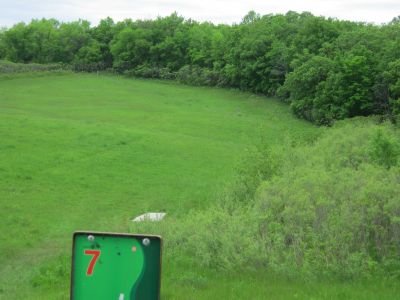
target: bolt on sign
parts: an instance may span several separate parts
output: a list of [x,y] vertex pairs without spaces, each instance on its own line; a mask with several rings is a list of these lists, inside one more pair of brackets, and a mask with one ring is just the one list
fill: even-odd
[[161,264],[161,259],[162,241],[160,236],[103,233],[87,232],[75,232],[73,236],[73,247],[71,281],[71,300],[157,300],[160,296]]

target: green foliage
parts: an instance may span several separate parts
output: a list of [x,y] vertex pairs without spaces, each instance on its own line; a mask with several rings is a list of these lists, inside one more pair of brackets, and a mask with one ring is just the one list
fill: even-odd
[[[397,168],[386,169],[374,164],[374,160],[369,160],[367,148],[369,142],[373,143],[374,139],[369,132],[371,128],[359,128],[347,125],[324,137],[313,146],[299,149],[293,155],[293,161],[284,166],[283,175],[261,185],[256,202],[256,207],[262,219],[260,226],[270,266],[284,272],[291,270],[298,270],[306,274],[339,276],[345,278],[357,278],[380,272],[398,277],[396,272],[390,274],[386,269],[386,262],[398,260],[399,240],[398,214],[400,210],[397,196],[399,188]],[[353,133],[351,138],[346,137],[349,129]]]
[[56,47],[55,61],[67,63],[71,63],[74,59],[80,49],[86,45],[91,43],[90,28],[90,24],[88,21],[81,20],[69,23],[61,23],[57,32],[58,35]]
[[92,36],[95,41],[99,44],[101,55],[101,61],[107,69],[108,68],[112,67],[112,63],[113,59],[110,49],[110,44],[115,34],[115,24],[113,20],[109,16],[108,18],[101,20],[98,26],[94,27],[92,31]]
[[370,146],[370,155],[373,161],[389,169],[397,165],[400,155],[400,146],[399,139],[391,134],[381,130],[377,130],[376,134],[373,139]]
[[321,111],[327,111],[322,100],[320,98],[322,86],[330,74],[334,71],[335,65],[331,59],[324,57],[314,56],[304,63],[287,76],[285,83],[278,91],[280,96],[283,98],[288,98],[292,108],[295,113],[311,121],[315,121],[319,123],[329,122],[334,116],[330,117],[321,115]]
[[227,187],[222,199],[223,206],[227,208],[230,207],[232,208],[247,202],[252,201],[259,186],[263,181],[268,180],[279,173],[282,158],[277,149],[273,148],[273,145],[266,144],[264,142],[257,145],[253,148],[247,149],[240,160],[236,169],[236,177],[232,184]]
[[[25,26],[25,35],[26,37],[24,41],[26,47],[24,52],[18,52],[21,58],[17,58],[17,61],[24,62],[50,63],[61,62],[56,60],[57,51],[60,47],[57,40],[58,40],[57,31],[59,24],[59,22],[53,19],[48,20],[44,19],[40,20],[33,20],[30,24]],[[13,46],[16,51],[18,48],[18,44]],[[30,52],[30,57],[24,56]],[[29,51],[26,51],[28,47]]]
[[102,58],[103,56],[101,50],[100,44],[95,41],[91,42],[93,43],[81,47],[75,56],[72,63],[75,71],[81,71],[89,71],[88,72],[101,70],[105,68],[105,63]]
[[135,77],[150,78],[159,78],[168,80],[172,80],[176,78],[176,73],[167,68],[160,68],[145,64],[144,65],[140,65],[133,69],[125,71],[124,74],[125,75],[129,77],[131,76]]
[[190,19],[185,19],[176,13],[153,20],[127,20],[115,23],[111,18],[102,19],[98,26],[90,27],[89,23],[83,20],[69,23],[61,23],[52,19],[33,20],[28,24],[21,23],[0,32],[0,57],[16,62],[33,63],[61,62],[71,64],[76,71],[95,71],[111,68],[120,73],[148,78],[167,78],[194,85],[219,86],[228,86],[271,96],[279,96],[284,102],[289,102],[295,114],[318,124],[331,125],[336,120],[349,117],[379,114],[395,122],[400,111],[399,93],[400,25],[396,18],[391,22],[381,26],[317,17],[307,12],[299,14],[291,11],[286,14],[260,16],[251,10],[243,19],[241,23],[230,26],[196,22]]
[[213,86],[220,85],[221,81],[220,74],[217,72],[206,68],[202,68],[197,66],[192,66],[186,65],[181,68],[176,74],[176,78],[179,82],[192,85],[198,86],[202,85],[207,86]]
[[6,47],[4,37],[5,39],[5,30],[4,28],[0,28],[0,60],[3,60],[5,58],[6,52]]
[[118,72],[139,77],[177,79],[181,82],[194,85],[227,86],[272,96],[278,95],[283,101],[288,102],[296,115],[318,124],[331,125],[336,120],[350,117],[377,114],[387,116],[395,122],[400,111],[399,93],[400,26],[396,20],[381,26],[316,17],[309,13],[288,12],[284,15],[269,15],[261,16],[251,10],[240,24],[230,26],[196,22],[173,13],[169,16],[152,20],[127,20],[116,23],[110,18],[102,19],[98,26],[93,27],[86,21],[62,23],[52,19],[33,20],[28,24],[20,23],[0,33],[0,56],[14,62],[31,62],[40,63],[61,62],[71,64],[76,71],[97,71],[112,67]]
[[52,71],[59,70],[63,69],[63,66],[59,64],[31,64],[13,63],[8,61],[0,60],[0,75],[12,74],[17,73],[37,72],[46,71]]
[[125,28],[125,29],[118,33],[111,47],[111,52],[116,59],[114,61],[114,67],[119,71],[121,71],[137,67],[139,65],[148,60],[149,51],[152,44],[148,39],[150,33],[146,30],[140,29]]
[[[150,224],[134,225],[131,230],[161,232],[166,238],[168,251],[167,255],[188,254],[200,265],[219,270],[231,270],[261,269],[291,277],[300,275],[304,278],[338,278],[343,279],[368,278],[376,275],[399,278],[398,266],[400,245],[400,204],[398,200],[398,192],[400,188],[398,159],[400,155],[398,148],[399,132],[389,124],[376,125],[373,119],[358,119],[340,123],[327,130],[320,138],[310,145],[290,143],[279,151],[264,150],[248,156],[250,161],[247,173],[239,174],[239,181],[249,183],[245,189],[238,187],[242,194],[229,193],[226,198],[208,210],[192,213],[186,218],[166,220],[164,226]],[[237,201],[238,197],[247,201]]]
[[385,83],[387,96],[389,101],[388,106],[389,104],[389,110],[398,115],[400,115],[400,59],[389,63],[388,68],[384,73],[383,71],[383,76]]

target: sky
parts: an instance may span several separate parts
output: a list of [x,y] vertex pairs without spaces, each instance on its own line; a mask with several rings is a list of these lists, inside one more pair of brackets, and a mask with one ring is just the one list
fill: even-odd
[[321,15],[340,19],[375,23],[378,24],[390,22],[393,18],[400,15],[400,0],[273,0],[140,0],[0,0],[0,27],[9,27],[21,21],[28,22],[34,18],[55,18],[62,21],[70,21],[80,19],[87,19],[95,26],[100,20],[109,16],[118,22],[127,18],[136,19],[150,19],[171,14],[175,11],[186,18],[191,18],[198,21],[208,21],[227,24],[239,23],[246,13],[253,10],[262,15],[273,13],[285,13],[290,10],[299,12],[308,11],[316,15]]

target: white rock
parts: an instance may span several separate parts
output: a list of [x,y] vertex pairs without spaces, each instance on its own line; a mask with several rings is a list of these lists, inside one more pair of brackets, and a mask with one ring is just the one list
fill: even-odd
[[136,217],[131,221],[135,222],[150,221],[160,221],[165,217],[166,213],[160,212],[150,212],[143,214]]

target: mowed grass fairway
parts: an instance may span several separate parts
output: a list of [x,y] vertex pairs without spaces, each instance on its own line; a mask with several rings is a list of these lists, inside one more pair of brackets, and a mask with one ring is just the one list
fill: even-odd
[[[296,138],[306,138],[317,134],[317,128],[292,116],[287,106],[276,101],[236,91],[205,88],[196,88],[165,82],[127,79],[111,76],[66,74],[37,77],[29,76],[14,79],[0,80],[0,299],[67,299],[69,295],[69,268],[72,231],[85,230],[128,232],[131,217],[150,211],[163,211],[176,218],[192,210],[206,209],[234,176],[235,166],[247,148],[263,139],[275,145],[289,136]],[[164,299],[234,299],[264,299],[269,294],[272,299],[289,298],[339,298],[344,295],[353,295],[354,288],[348,284],[335,288],[326,283],[321,290],[315,285],[270,280],[267,274],[218,274],[212,271],[188,269],[170,259],[165,261],[163,268],[162,291]],[[380,286],[370,287],[370,293],[361,285],[355,295],[367,297],[380,290]],[[190,280],[176,281],[177,273]],[[197,274],[203,279],[196,282]]]

